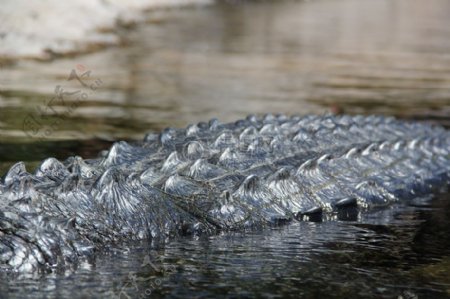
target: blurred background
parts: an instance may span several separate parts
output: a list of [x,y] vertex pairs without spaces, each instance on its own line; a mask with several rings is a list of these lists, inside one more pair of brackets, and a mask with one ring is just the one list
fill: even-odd
[[0,171],[19,159],[33,163],[51,155],[61,159],[74,154],[91,157],[114,140],[140,140],[145,133],[170,126],[179,127],[216,117],[223,121],[231,121],[251,113],[279,113],[298,114],[319,113],[384,114],[450,125],[450,2],[446,0],[378,0],[244,1],[170,0],[93,1],[81,0],[69,3],[47,0],[32,2],[6,0],[0,10]]

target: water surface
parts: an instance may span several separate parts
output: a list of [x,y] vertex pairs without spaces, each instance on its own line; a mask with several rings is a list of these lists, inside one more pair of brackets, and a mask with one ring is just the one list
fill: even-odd
[[[170,126],[178,127],[215,117],[223,121],[231,121],[251,113],[280,112],[292,114],[321,113],[378,113],[450,126],[450,2],[445,0],[318,0],[314,1],[276,1],[225,3],[204,7],[149,11],[146,22],[118,30],[123,41],[121,46],[73,57],[61,57],[48,62],[20,61],[0,69],[0,173],[19,160],[26,161],[31,171],[44,157],[53,156],[63,159],[71,155],[92,157],[118,139],[139,140],[146,132]],[[94,264],[84,264],[74,271],[39,276],[3,276],[0,283],[0,294],[16,297],[147,297],[151,296],[196,297],[299,297],[334,297],[403,298],[450,297],[450,212],[447,192],[435,199],[421,204],[407,204],[341,221],[318,223],[299,223],[270,230],[173,240],[164,249],[152,250],[149,244],[128,244],[99,256]],[[55,98],[55,92],[65,91],[63,100]],[[73,71],[80,76],[81,82],[71,75]]]

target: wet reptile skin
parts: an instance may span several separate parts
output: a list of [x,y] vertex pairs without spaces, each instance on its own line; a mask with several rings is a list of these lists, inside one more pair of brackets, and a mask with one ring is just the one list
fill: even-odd
[[33,174],[27,172],[23,163],[19,162],[10,169],[0,184],[0,270],[29,271],[72,267],[81,261],[92,257],[105,246],[118,242],[145,239],[165,241],[172,236],[190,234],[210,234],[224,231],[246,229],[312,219],[333,219],[339,211],[352,207],[361,211],[399,201],[406,201],[433,193],[448,186],[450,169],[450,132],[440,127],[398,120],[380,116],[303,116],[267,115],[263,117],[251,116],[233,123],[221,124],[216,120],[189,126],[185,129],[167,129],[159,134],[148,134],[143,142],[134,144],[119,141],[97,159],[85,160],[79,157],[72,157],[63,162],[50,158],[45,160]]

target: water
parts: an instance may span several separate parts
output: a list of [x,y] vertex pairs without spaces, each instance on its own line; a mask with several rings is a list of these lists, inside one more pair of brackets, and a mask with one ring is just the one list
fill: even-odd
[[124,245],[119,249],[111,250],[99,256],[94,264],[83,264],[78,269],[61,274],[50,274],[39,276],[18,276],[2,277],[0,291],[12,297],[66,297],[75,298],[98,297],[141,298],[169,296],[174,298],[249,297],[262,297],[283,298],[287,297],[368,298],[440,298],[450,297],[449,271],[450,267],[450,202],[448,196],[440,196],[430,203],[416,206],[399,206],[358,216],[357,221],[325,222],[321,223],[305,222],[263,231],[253,231],[195,238],[185,237],[172,241],[164,249],[152,249],[149,244]]
[[[450,4],[445,0],[318,0],[314,1],[276,1],[225,3],[210,6],[148,12],[148,22],[117,30],[123,40],[122,46],[76,56],[59,58],[48,62],[20,61],[0,69],[0,173],[19,160],[26,161],[30,170],[49,155],[62,159],[71,155],[92,157],[118,139],[140,139],[146,132],[170,126],[178,127],[213,117],[229,122],[250,113],[278,112],[295,113],[378,113],[437,123],[450,128]],[[121,298],[159,296],[190,297],[237,296],[292,297],[342,297],[397,298],[450,297],[450,225],[448,192],[433,200],[419,205],[403,205],[340,222],[300,223],[269,230],[173,240],[163,249],[151,250],[148,244],[123,244],[121,250],[108,250],[93,263],[84,264],[74,271],[37,276],[3,276],[0,283],[0,297],[102,297],[121,296]],[[96,84],[95,91],[75,80],[67,81],[73,69],[80,75],[91,70],[90,77],[82,77],[86,85]],[[57,100],[48,105],[58,85],[74,95],[66,95],[64,103]],[[38,118],[39,126],[31,127],[25,122],[31,117]],[[77,103],[76,96],[86,92],[87,98]]]

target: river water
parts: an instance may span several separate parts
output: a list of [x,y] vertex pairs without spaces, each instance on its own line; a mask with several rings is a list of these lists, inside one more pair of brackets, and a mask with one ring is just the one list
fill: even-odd
[[[450,128],[450,2],[446,0],[316,0],[312,1],[228,1],[209,6],[149,11],[145,22],[119,27],[122,45],[69,57],[57,57],[50,61],[21,60],[1,67],[0,74],[0,172],[4,173],[15,161],[23,160],[31,170],[44,158],[51,156],[63,159],[71,155],[92,157],[118,139],[138,140],[147,132],[170,126],[179,127],[216,117],[223,121],[231,121],[251,113],[280,112],[292,114],[322,113],[381,114],[436,123]],[[349,220],[318,223],[299,223],[270,230],[172,240],[165,248],[154,251],[146,244],[128,244],[100,255],[94,263],[84,264],[74,271],[36,276],[1,276],[0,297],[141,297],[162,296],[185,297],[334,297],[401,298],[450,297],[450,220],[449,196],[447,192],[430,201],[402,205],[364,215],[352,215]]]

